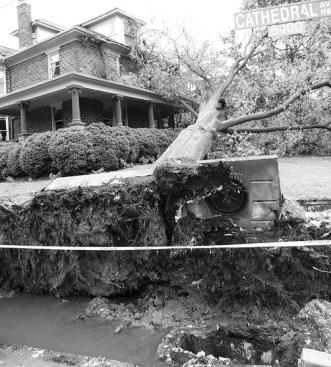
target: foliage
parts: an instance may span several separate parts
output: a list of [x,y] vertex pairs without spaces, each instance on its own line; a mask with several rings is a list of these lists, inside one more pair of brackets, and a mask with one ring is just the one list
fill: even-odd
[[214,159],[217,158],[240,157],[250,156],[255,155],[260,155],[264,154],[263,150],[256,145],[252,139],[253,134],[241,133],[236,133],[229,135],[222,134],[218,134],[217,139],[213,143],[210,155],[209,156]]
[[88,164],[92,170],[96,171],[100,169],[107,171],[111,171],[115,170],[119,168],[119,158],[116,153],[118,143],[114,137],[110,128],[102,123],[95,123],[90,125],[85,128],[85,132],[91,145],[91,151],[88,157]]
[[5,142],[7,143],[0,143],[0,180],[4,180],[9,176],[9,172],[7,162],[9,152],[10,152],[15,145],[15,143],[9,143]]
[[139,146],[138,160],[150,160],[152,161],[158,158],[176,138],[177,134],[174,130],[168,129],[164,130],[156,129],[143,128],[139,128],[133,130]]
[[139,152],[138,141],[135,136],[133,129],[126,127],[112,127],[109,128],[114,139],[116,143],[116,152],[118,157],[123,161],[127,163],[136,163]]
[[65,129],[61,129],[52,135],[49,144],[49,153],[54,166],[61,174],[66,176],[69,175],[83,174],[88,172],[90,168],[89,161],[92,145],[88,135],[83,128],[77,127],[72,127]]
[[25,172],[23,170],[22,165],[21,167],[20,157],[22,150],[22,144],[19,143],[14,145],[10,151],[9,151],[7,159],[7,163],[8,171],[10,176],[15,178],[17,177],[24,176]]
[[[214,97],[218,104],[212,104],[217,116],[211,128],[216,128],[225,133],[232,133],[237,125],[242,125],[239,130],[255,129],[260,134],[267,127],[285,127],[280,139],[289,134],[288,143],[297,139],[297,145],[282,150],[286,152],[296,152],[303,154],[327,151],[327,145],[320,147],[320,140],[315,138],[315,130],[289,132],[288,128],[312,127],[331,131],[329,106],[331,101],[330,62],[331,35],[328,22],[322,19],[307,22],[307,33],[272,39],[259,30],[253,31],[250,39],[240,37],[234,32],[222,38],[220,43],[216,45],[204,40],[197,40],[185,29],[176,34],[168,30],[160,31],[148,30],[142,35],[133,52],[133,56],[137,59],[140,66],[140,77],[145,87],[150,88],[169,100],[182,104],[183,109],[195,116],[194,121],[197,116],[203,116],[202,112]],[[246,0],[245,4],[246,10],[256,7],[274,5],[275,2],[268,0]],[[291,99],[298,91],[302,92],[292,102]],[[278,109],[265,117],[264,112]],[[257,146],[256,150],[263,150],[263,145]],[[252,145],[259,140],[251,138]],[[307,93],[311,87],[317,88]]]
[[25,173],[31,177],[38,177],[43,175],[52,172],[52,163],[51,158],[48,151],[48,145],[53,133],[51,132],[46,132],[44,133],[40,133],[34,134],[28,137],[24,142],[20,156],[20,160],[21,166]]

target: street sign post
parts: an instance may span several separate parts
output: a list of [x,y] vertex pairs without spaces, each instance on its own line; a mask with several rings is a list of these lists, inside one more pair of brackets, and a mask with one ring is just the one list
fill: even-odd
[[331,16],[331,0],[325,1],[317,0],[319,1],[308,1],[265,8],[261,8],[242,12],[235,14],[235,29],[239,30],[260,27],[264,27],[281,24],[302,21],[306,20]]

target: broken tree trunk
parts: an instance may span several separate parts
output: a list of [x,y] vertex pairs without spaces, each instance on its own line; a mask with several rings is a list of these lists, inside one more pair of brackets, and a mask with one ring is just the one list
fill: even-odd
[[195,124],[191,125],[181,132],[175,140],[161,156],[156,163],[158,165],[163,162],[170,159],[187,158],[195,160],[199,160],[204,158],[211,148],[212,142],[216,134],[216,127],[218,120],[219,111],[217,110],[219,99],[220,91],[217,91],[209,100],[206,104],[202,106]]

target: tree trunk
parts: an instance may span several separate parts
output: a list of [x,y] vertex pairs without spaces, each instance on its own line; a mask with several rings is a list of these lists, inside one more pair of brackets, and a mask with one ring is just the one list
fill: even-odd
[[156,163],[157,165],[169,159],[186,158],[197,160],[203,159],[209,151],[216,132],[215,128],[218,120],[219,111],[217,110],[218,104],[218,95],[215,93],[204,106],[202,106],[195,124],[191,125],[181,132],[175,140],[161,156]]

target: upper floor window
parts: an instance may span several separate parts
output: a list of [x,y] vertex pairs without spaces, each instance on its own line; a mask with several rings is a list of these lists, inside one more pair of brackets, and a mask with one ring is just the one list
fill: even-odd
[[6,86],[5,75],[5,71],[0,69],[0,95],[2,95],[6,93]]
[[59,51],[57,51],[48,55],[48,62],[49,74],[49,78],[52,78],[60,75],[60,58]]

